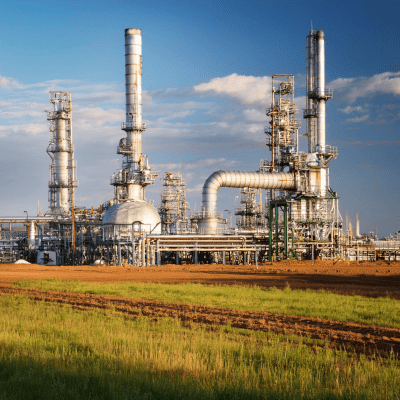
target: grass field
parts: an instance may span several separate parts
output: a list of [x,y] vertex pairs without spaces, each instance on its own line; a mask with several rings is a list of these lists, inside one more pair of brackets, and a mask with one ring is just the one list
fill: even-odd
[[197,325],[183,326],[178,319],[164,318],[153,320],[145,317],[131,318],[111,311],[76,311],[72,307],[34,301],[22,296],[0,296],[0,399],[218,399],[398,399],[400,395],[400,362],[392,357],[385,359],[370,359],[352,356],[344,352],[313,346],[311,340],[295,339],[270,333],[237,330],[228,326],[212,328]]
[[259,311],[266,311],[274,313],[311,317],[341,321],[400,328],[400,301],[388,297],[370,298],[359,296],[347,296],[323,292],[292,290],[288,287],[284,290],[273,289],[265,289],[258,287],[234,286],[213,286],[189,283],[185,284],[169,284],[146,282],[134,282],[100,283],[84,282],[76,280],[63,280],[54,278],[41,280],[20,280],[14,283],[15,287],[63,291],[82,293],[101,294],[132,298],[138,298],[154,299],[167,302],[177,302],[194,305],[215,306],[238,310]]

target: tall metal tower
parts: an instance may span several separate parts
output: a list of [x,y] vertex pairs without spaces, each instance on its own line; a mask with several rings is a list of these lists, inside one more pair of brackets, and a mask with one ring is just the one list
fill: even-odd
[[74,206],[74,190],[78,185],[76,178],[76,164],[74,158],[74,147],[72,143],[72,105],[70,92],[49,92],[50,103],[54,109],[47,111],[47,118],[50,122],[50,139],[47,151],[51,159],[50,170],[50,180],[48,184],[49,190],[49,203],[50,213],[60,215],[68,214]]
[[149,165],[147,156],[142,154],[142,132],[146,130],[146,125],[142,120],[142,43],[141,30],[132,28],[125,30],[125,63],[126,109],[126,122],[121,124],[121,129],[126,132],[126,137],[121,139],[116,153],[123,156],[122,167],[111,177],[111,184],[115,186],[115,201],[118,203],[124,200],[145,200],[145,187],[154,184],[154,180],[158,173],[152,171]]

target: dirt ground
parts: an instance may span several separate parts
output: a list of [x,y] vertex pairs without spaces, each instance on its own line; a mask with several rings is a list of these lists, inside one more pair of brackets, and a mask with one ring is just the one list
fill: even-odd
[[331,347],[369,355],[377,353],[384,357],[388,355],[391,349],[400,357],[400,329],[365,325],[327,320],[261,312],[250,312],[236,311],[215,307],[203,307],[149,300],[125,299],[109,296],[55,292],[32,289],[26,290],[11,287],[10,282],[22,279],[38,279],[55,278],[99,282],[124,281],[146,281],[172,283],[185,282],[197,282],[205,284],[242,284],[253,286],[285,288],[288,284],[293,289],[304,289],[321,290],[348,295],[358,295],[377,297],[389,295],[394,298],[400,300],[400,262],[389,262],[381,261],[368,263],[321,261],[286,261],[282,262],[260,264],[256,270],[255,265],[164,265],[160,267],[104,266],[42,266],[31,264],[0,264],[0,295],[24,294],[36,300],[70,304],[77,309],[84,310],[91,308],[112,309],[135,317],[140,314],[154,318],[167,315],[180,318],[185,324],[200,323],[210,326],[225,324],[229,322],[233,327],[282,333],[290,333],[315,339],[328,340]]
[[160,267],[104,266],[43,266],[32,264],[0,264],[0,284],[21,279],[43,279],[56,277],[62,279],[76,279],[84,281],[104,282],[115,281],[147,281],[171,283],[186,282],[196,282],[206,284],[243,284],[251,286],[272,287],[283,288],[288,285],[293,289],[325,290],[330,292],[348,295],[361,295],[371,297],[389,296],[400,300],[400,261],[388,263],[384,261],[359,263],[355,262],[313,261],[284,261],[280,262],[259,264],[258,269],[253,265],[223,265],[219,264],[201,265],[164,265]]

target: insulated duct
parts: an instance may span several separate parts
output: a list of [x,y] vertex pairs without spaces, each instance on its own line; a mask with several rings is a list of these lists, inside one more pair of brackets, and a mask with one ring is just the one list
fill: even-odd
[[269,189],[296,190],[297,186],[295,175],[293,173],[279,172],[262,173],[258,172],[230,171],[224,171],[220,170],[213,173],[206,181],[203,187],[202,196],[202,214],[203,218],[199,223],[199,227],[203,229],[203,233],[208,234],[217,234],[218,217],[216,217],[217,203],[217,192],[220,187],[232,187],[241,188],[246,187],[250,188]]

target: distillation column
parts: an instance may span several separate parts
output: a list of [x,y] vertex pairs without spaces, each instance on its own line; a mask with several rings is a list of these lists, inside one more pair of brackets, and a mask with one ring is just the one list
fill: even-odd
[[142,43],[141,30],[132,28],[125,30],[125,83],[126,105],[126,116],[125,123],[122,123],[122,128],[126,133],[126,138],[121,139],[116,153],[124,155],[122,167],[112,178],[111,183],[116,187],[115,198],[117,203],[124,200],[141,201],[145,201],[145,187],[154,183],[154,179],[159,174],[152,172],[149,165],[147,156],[142,156],[142,133],[146,128],[146,124],[142,122]]
[[117,148],[117,154],[123,155],[122,166],[111,178],[111,183],[115,188],[114,205],[104,213],[102,222],[104,235],[108,238],[116,238],[124,236],[131,237],[132,230],[150,233],[161,233],[161,220],[156,208],[145,200],[145,188],[149,185],[153,185],[158,173],[150,169],[147,156],[142,154],[142,132],[147,128],[142,119],[142,44],[141,29],[125,29],[125,84],[126,106],[126,117],[120,128],[126,132],[126,137],[121,139]]
[[50,92],[50,103],[53,107],[53,110],[47,112],[47,118],[50,122],[50,140],[47,152],[51,158],[49,189],[50,214],[68,214],[74,205],[74,190],[77,186],[77,181],[75,178],[75,169],[74,151],[72,143],[72,112],[71,93],[67,92]]

